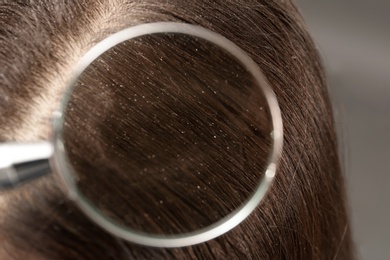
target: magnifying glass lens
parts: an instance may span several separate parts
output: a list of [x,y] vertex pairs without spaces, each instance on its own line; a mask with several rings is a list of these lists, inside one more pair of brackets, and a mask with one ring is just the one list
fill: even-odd
[[261,87],[244,65],[224,49],[203,39],[179,33],[161,33],[138,37],[121,43],[105,52],[88,66],[78,78],[65,111],[63,137],[67,158],[77,190],[99,213],[116,225],[143,233],[159,235],[178,235],[203,229],[221,220],[244,205],[256,191],[263,176],[272,150],[272,122],[269,107]]

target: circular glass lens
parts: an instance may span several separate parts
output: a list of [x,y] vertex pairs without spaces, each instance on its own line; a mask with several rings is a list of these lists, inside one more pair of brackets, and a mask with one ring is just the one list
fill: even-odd
[[200,37],[177,32],[173,33],[153,33],[122,41],[95,58],[78,76],[68,97],[62,114],[63,122],[61,134],[70,180],[76,193],[107,221],[116,226],[137,233],[160,237],[172,237],[204,230],[235,213],[248,203],[260,186],[273,155],[274,141],[271,110],[263,86],[248,68],[230,52],[218,45]]

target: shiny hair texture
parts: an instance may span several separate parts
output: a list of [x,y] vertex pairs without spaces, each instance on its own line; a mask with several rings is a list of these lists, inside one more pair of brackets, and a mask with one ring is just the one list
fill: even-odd
[[[47,138],[50,133],[49,120],[57,102],[64,90],[73,67],[85,52],[96,43],[111,34],[127,27],[147,22],[172,21],[199,25],[221,34],[239,46],[260,66],[277,97],[283,117],[285,143],[275,182],[259,207],[241,224],[221,237],[195,246],[171,249],[143,247],[114,238],[95,225],[72,204],[60,190],[53,176],[48,176],[20,188],[0,195],[0,258],[8,259],[213,259],[354,259],[353,247],[346,205],[346,197],[331,106],[318,53],[294,4],[290,1],[249,0],[187,1],[174,0],[164,1],[141,0],[135,1],[113,0],[107,1],[77,0],[35,1],[3,1],[0,6],[0,141],[32,141]],[[113,138],[112,128],[119,132],[129,125],[143,123],[143,118],[128,118],[125,123],[120,119],[123,112],[117,104],[124,103],[131,105],[126,98],[130,95],[149,95],[156,90],[125,87],[116,92],[101,90],[94,81],[104,82],[103,86],[121,82],[124,72],[147,73],[147,58],[135,67],[133,62],[113,61],[112,57],[104,56],[94,70],[102,73],[87,72],[77,83],[86,87],[76,91],[65,134],[81,141],[68,146],[77,148],[71,157],[84,165],[79,166],[88,174],[89,161],[98,150],[99,142],[84,133],[99,128],[101,140]],[[245,172],[256,171],[258,155],[267,150],[269,143],[259,143],[260,149],[250,140],[259,134],[247,124],[250,120],[233,109],[206,98],[211,108],[217,109],[226,117],[232,118],[243,126],[237,130],[221,124],[221,130],[232,137],[231,141],[239,144],[240,152],[234,153],[219,149],[213,151],[210,172],[218,172],[229,163],[238,171],[245,167]],[[108,124],[100,124],[101,115],[88,115],[89,124],[84,125],[85,129],[76,129],[86,117],[83,112],[107,101]],[[205,111],[192,111],[190,105],[183,107],[169,107],[170,111],[181,115],[172,124],[172,129],[179,129],[184,119],[191,123],[191,115]],[[156,114],[160,121],[168,121],[162,112],[175,88],[167,89],[166,102],[156,108],[144,106],[145,114]],[[190,141],[187,135],[171,149],[180,154],[198,155],[196,146],[188,151],[180,143]],[[163,230],[177,228],[171,223],[156,223],[149,219],[139,225]],[[143,200],[142,193],[125,194],[135,200],[135,206],[147,208],[149,204]],[[195,157],[195,163],[172,161],[172,165],[193,171],[197,162]],[[209,147],[216,144],[214,138],[204,138],[199,132],[195,142],[202,142]],[[155,130],[151,121],[140,129],[158,136],[164,135]],[[154,165],[156,169],[166,165],[166,153],[162,152],[155,157],[163,158]],[[143,169],[148,162],[138,159],[134,162],[122,161]],[[234,140],[235,131],[246,134],[248,140]],[[179,214],[177,209],[165,207],[162,214]],[[154,142],[144,144],[143,150],[157,150]],[[88,192],[102,193],[107,187],[99,187]],[[245,98],[245,93],[239,92],[231,95]],[[111,159],[101,165],[113,167]],[[165,84],[156,77],[154,84]],[[159,146],[170,144],[171,140],[167,140]],[[119,143],[111,152],[118,151]],[[147,159],[147,153],[138,157]],[[172,66],[165,65],[168,73]],[[207,77],[208,71],[199,73]],[[104,185],[105,179],[96,182]],[[139,134],[128,138],[136,139]],[[124,59],[126,53],[119,55]],[[96,156],[104,157],[100,152]],[[116,127],[105,127],[110,124]]]

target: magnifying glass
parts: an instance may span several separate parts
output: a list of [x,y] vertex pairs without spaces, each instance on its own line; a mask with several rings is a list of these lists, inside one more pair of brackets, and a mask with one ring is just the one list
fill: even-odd
[[243,50],[219,34],[198,26],[178,23],[162,22],[134,26],[112,35],[94,46],[78,63],[57,110],[53,114],[53,135],[51,140],[32,144],[5,143],[0,145],[0,185],[2,189],[12,188],[43,175],[54,172],[65,191],[86,215],[108,232],[123,239],[143,245],[158,247],[178,247],[198,244],[224,234],[245,219],[261,201],[274,178],[278,159],[281,153],[283,136],[281,114],[274,94],[262,72]]

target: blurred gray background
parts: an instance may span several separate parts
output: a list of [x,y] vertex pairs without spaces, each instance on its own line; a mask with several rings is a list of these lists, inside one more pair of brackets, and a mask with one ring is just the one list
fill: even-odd
[[310,31],[321,52],[327,72],[330,91],[334,102],[334,110],[339,133],[340,147],[343,154],[345,176],[346,176],[353,230],[357,251],[358,259],[381,260],[390,258],[390,126],[390,0],[326,0],[321,1],[305,0],[297,0],[298,5],[308,25]]

